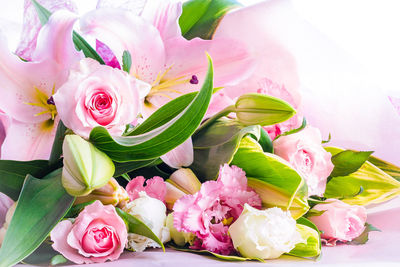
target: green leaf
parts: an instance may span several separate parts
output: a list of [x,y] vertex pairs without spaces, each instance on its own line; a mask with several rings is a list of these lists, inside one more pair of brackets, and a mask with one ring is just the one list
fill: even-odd
[[2,245],[0,249],[0,267],[8,267],[18,263],[33,252],[46,238],[55,225],[62,219],[71,206],[75,199],[66,192],[61,183],[61,177],[62,169],[58,169],[45,177],[44,179],[38,179],[28,174],[22,189],[15,212],[13,216]]
[[266,262],[262,259],[258,258],[249,258],[238,256],[231,256],[223,255],[216,253],[211,252],[206,250],[197,250],[191,249],[187,247],[179,247],[169,243],[168,246],[169,247],[179,251],[188,252],[193,253],[206,255],[210,255],[222,260],[227,261],[255,261]]
[[304,116],[301,126],[299,128],[288,131],[281,134],[275,137],[274,141],[278,139],[279,137],[284,136],[285,136],[297,133],[305,128],[307,124],[305,117]]
[[313,222],[308,219],[304,217],[301,217],[297,219],[296,222],[298,224],[304,225],[309,227],[317,231],[318,232],[320,232],[316,225]]
[[273,148],[273,144],[271,139],[266,131],[262,128],[260,128],[260,138],[258,141],[264,152],[271,153],[273,153],[274,149]]
[[[360,205],[377,204],[391,199],[399,195],[400,195],[400,182],[395,179],[368,161],[366,161],[357,171],[345,176],[338,176],[328,182],[325,191],[324,197],[329,198],[337,198],[351,205]],[[326,147],[325,149],[334,155],[335,155],[345,150],[334,147]],[[363,192],[359,193],[361,188],[363,188]]]
[[[103,60],[98,54],[86,41],[82,36],[77,33],[78,32],[73,31],[73,36],[72,36],[75,47],[77,51],[82,51],[84,55],[88,58],[91,58],[97,61],[101,64],[106,64]],[[52,13],[39,3],[35,0],[31,0],[33,5],[35,8],[38,15],[40,21],[42,25],[45,25],[48,21]]]
[[34,252],[24,259],[22,263],[32,265],[47,265],[51,262],[52,258],[60,254],[54,250],[51,245],[52,244],[49,239],[46,239]]
[[296,110],[288,103],[281,99],[274,97],[266,95],[254,93],[248,93],[240,96],[235,104],[235,110],[238,120],[242,123],[246,125],[259,125],[263,126],[270,125],[283,122],[290,118],[296,114]]
[[64,256],[60,255],[57,255],[52,258],[50,263],[52,266],[65,263],[67,262],[67,260]]
[[158,158],[149,160],[141,161],[134,161],[122,163],[115,162],[115,170],[114,177],[117,177],[129,172],[142,168],[149,166],[154,166],[162,163],[162,160]]
[[74,205],[69,209],[67,213],[64,217],[67,218],[73,218],[77,217],[84,208],[89,205],[94,203],[96,201],[94,200],[91,201]]
[[1,192],[7,195],[15,201],[17,200],[21,190],[27,174],[29,174],[40,177],[44,174],[45,170],[49,169],[48,161],[44,160],[38,160],[22,162],[23,161],[0,160],[0,192]]
[[[98,148],[103,151],[112,159],[117,162],[139,161],[153,159],[161,156],[178,146],[188,139],[194,132],[202,120],[208,107],[211,98],[213,86],[213,71],[212,62],[209,57],[209,69],[202,87],[200,91],[189,105],[180,113],[175,117],[163,125],[148,132],[138,135],[133,136],[111,137],[107,130],[102,127],[97,127],[92,130],[90,136],[91,142]],[[165,105],[171,105],[170,102]]]
[[391,176],[398,181],[400,181],[400,167],[396,166],[395,165],[391,163],[378,158],[373,156],[370,156],[368,160],[370,162],[380,169],[386,173]]
[[127,52],[126,49],[123,53],[122,62],[123,63],[122,68],[125,72],[130,73],[131,66],[132,64],[132,60],[131,55],[128,50]]
[[357,171],[368,159],[373,152],[374,151],[359,151],[361,152],[350,150],[346,150],[332,156],[331,160],[334,165],[334,168],[330,176],[332,177],[341,176],[346,176],[352,173]]
[[240,146],[231,163],[243,169],[246,173],[248,180],[248,186],[254,189],[260,195],[264,207],[278,207],[284,210],[290,210],[291,214],[294,218],[298,218],[307,212],[309,208],[307,200],[307,187],[302,177],[285,161],[279,157],[273,154],[263,152],[262,148],[255,141],[248,137],[242,139]]
[[190,167],[199,179],[200,181],[213,180],[218,174],[220,166],[226,163],[230,163],[239,147],[239,144],[243,137],[250,134],[254,135],[258,140],[260,133],[260,126],[245,126],[237,121],[224,118],[221,118],[206,128],[192,136],[194,152],[194,159],[193,163]]
[[240,6],[238,2],[234,0],[191,0],[184,3],[182,13],[179,20],[179,24],[183,35],[186,39],[192,39],[198,37],[205,39],[211,39],[216,29],[224,15],[230,10]]
[[161,246],[161,247],[165,252],[165,248],[163,244],[159,238],[152,231],[149,227],[140,220],[137,218],[129,214],[118,208],[116,208],[116,210],[119,216],[124,220],[127,225],[129,233],[133,233],[147,237],[151,239]]
[[318,257],[321,253],[321,241],[319,233],[319,231],[314,229],[311,227],[301,224],[297,224],[296,226],[301,236],[306,242],[304,243],[300,243],[296,244],[295,248],[291,250],[288,254],[293,256],[309,258],[313,258]]
[[356,238],[351,241],[347,242],[347,244],[354,245],[362,245],[366,243],[369,239],[369,232],[373,231],[377,231],[381,232],[381,230],[371,225],[372,224],[365,223],[365,227],[366,227],[362,234],[360,236]]
[[305,217],[309,218],[307,217],[319,216],[326,212],[326,210],[321,210],[323,211],[312,209],[311,209],[305,214]]
[[63,142],[67,128],[66,127],[60,119],[57,129],[56,134],[54,139],[50,156],[49,163],[49,164],[53,164],[57,162],[60,158],[62,154],[62,148]]

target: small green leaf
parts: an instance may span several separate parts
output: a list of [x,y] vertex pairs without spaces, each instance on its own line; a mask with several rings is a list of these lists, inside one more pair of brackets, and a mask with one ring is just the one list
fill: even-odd
[[191,249],[187,247],[179,247],[169,243],[168,246],[169,247],[179,251],[194,253],[199,254],[207,255],[211,255],[219,259],[227,261],[255,261],[266,262],[262,259],[256,258],[249,258],[238,256],[231,256],[223,255],[216,253],[211,252],[206,250],[197,250]]
[[271,153],[273,153],[273,144],[271,139],[266,131],[262,128],[260,128],[260,138],[258,141],[264,152]]
[[323,211],[312,209],[310,209],[305,215],[305,217],[308,217],[319,216],[326,212],[326,210],[321,210]]
[[71,206],[75,199],[66,192],[61,183],[61,169],[58,169],[47,176],[43,179],[37,179],[30,175],[28,175],[22,189],[15,212],[13,216],[2,245],[0,249],[0,267],[8,267],[16,264],[25,258],[38,248],[48,235],[53,228],[64,216]]
[[21,190],[27,174],[30,174],[38,177],[42,177],[42,175],[46,174],[48,167],[49,169],[48,161],[44,160],[38,160],[22,162],[23,161],[0,160],[0,192],[1,192],[7,195],[15,201],[17,200]]
[[391,163],[378,158],[373,156],[370,156],[368,160],[370,162],[380,169],[386,173],[391,176],[398,181],[400,181],[400,167],[396,166],[395,165]]
[[330,132],[327,140],[324,140],[320,143],[325,144],[330,142],[332,137],[331,134]]
[[305,118],[304,117],[301,125],[299,128],[288,131],[281,134],[275,137],[274,141],[278,139],[279,137],[284,136],[285,136],[297,133],[302,130],[306,127],[307,123]]
[[123,63],[122,68],[125,72],[130,73],[131,66],[132,64],[132,60],[131,55],[128,50],[127,52],[126,49],[123,53],[122,62]]
[[[100,57],[96,51],[90,46],[82,36],[77,33],[78,32],[73,31],[73,36],[72,36],[75,47],[77,51],[82,51],[84,55],[88,58],[91,58],[97,61],[101,64],[105,64],[104,60]],[[42,25],[45,25],[48,21],[52,13],[39,3],[35,0],[31,0],[35,8],[38,15],[40,21]]]
[[304,241],[305,239],[305,243],[300,243],[296,244],[295,248],[286,254],[299,257],[310,258],[314,258],[319,256],[321,252],[321,241],[319,233],[319,231],[314,229],[311,227],[301,224],[297,224],[297,228],[300,233]]
[[[377,204],[391,199],[399,195],[400,195],[400,182],[395,179],[368,161],[366,161],[358,170],[348,175],[335,177],[328,182],[325,191],[324,197],[329,198],[340,198],[345,202],[352,205],[360,205]],[[334,147],[326,147],[325,149],[334,155],[338,154],[345,150]],[[363,191],[359,193],[362,187]]]
[[331,160],[334,165],[334,168],[330,176],[332,177],[341,176],[346,176],[352,173],[357,171],[368,159],[373,152],[371,151],[359,151],[361,152],[350,150],[346,150],[332,156]]
[[[189,105],[180,113],[175,117],[161,126],[143,134],[131,136],[112,137],[104,127],[96,127],[91,131],[90,138],[91,142],[98,148],[103,151],[116,162],[140,161],[154,159],[163,155],[184,142],[192,135],[202,120],[206,112],[211,98],[213,85],[213,70],[211,58],[209,58],[209,70],[207,74],[203,85],[200,91]],[[171,106],[171,102],[165,104]]]
[[65,263],[67,262],[67,260],[64,256],[60,255],[57,255],[52,258],[50,263],[52,266]]
[[198,37],[205,39],[211,39],[216,29],[224,15],[230,10],[240,6],[238,2],[234,0],[191,0],[184,3],[182,13],[179,20],[179,24],[181,29],[182,35],[187,39],[192,39]]
[[371,225],[372,224],[365,223],[365,227],[366,227],[364,231],[360,236],[356,238],[351,241],[347,242],[347,244],[354,245],[362,245],[366,243],[369,239],[369,232],[373,231],[377,231],[381,232],[381,230]]
[[120,217],[124,220],[128,227],[128,231],[129,233],[133,233],[147,237],[151,239],[161,246],[161,247],[165,252],[165,248],[163,244],[159,238],[152,231],[149,227],[137,218],[129,214],[118,208],[116,208],[116,211]]
[[298,218],[307,212],[309,208],[307,200],[307,187],[302,177],[285,161],[281,158],[273,154],[263,152],[261,147],[252,139],[248,137],[242,139],[240,146],[231,163],[232,165],[236,165],[244,170],[248,179],[248,186],[254,189],[260,195],[264,207],[278,207],[284,210],[290,210],[291,214],[294,218]]
[[224,118],[221,118],[206,128],[193,135],[194,160],[190,168],[201,181],[212,180],[218,175],[220,166],[226,163],[230,163],[239,146],[240,142],[244,136],[251,134],[259,138],[260,126],[245,126],[237,121]]

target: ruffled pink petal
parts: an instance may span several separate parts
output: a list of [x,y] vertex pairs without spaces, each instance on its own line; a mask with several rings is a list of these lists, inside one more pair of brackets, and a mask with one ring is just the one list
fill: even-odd
[[144,186],[145,179],[143,176],[139,176],[135,178],[134,178],[127,184],[126,189],[127,192],[131,201],[135,200],[135,199],[139,198],[139,192],[145,191]]
[[73,262],[77,264],[91,263],[90,259],[87,258],[77,253],[75,249],[70,246],[67,242],[67,237],[71,230],[73,226],[71,222],[67,220],[59,222],[51,232],[50,237],[53,242],[53,249],[61,253],[64,257]]
[[145,192],[146,192],[148,196],[155,198],[161,201],[165,202],[165,197],[167,192],[166,185],[163,178],[159,177],[160,176],[156,176],[152,178],[147,180],[146,183]]
[[220,167],[218,179],[217,181],[222,183],[225,188],[233,188],[239,190],[246,190],[247,188],[247,178],[245,172],[240,168],[234,165],[230,166],[228,164],[224,164],[224,165]]
[[[254,59],[250,53],[247,46],[242,43],[242,42],[227,38],[215,38],[212,40],[204,40],[197,38],[191,40],[187,40],[182,37],[178,37],[167,40],[165,45],[167,53],[166,66],[172,66],[171,70],[167,73],[166,78],[183,77],[191,77],[195,74],[200,82],[205,76],[208,66],[207,58],[205,54],[207,51],[213,60],[214,72],[214,86],[219,87],[223,86],[234,85],[247,78],[254,70]],[[202,84],[198,84],[198,87]]]
[[181,32],[179,24],[179,18],[182,12],[182,2],[173,0],[167,0],[169,1],[161,0],[147,0],[143,10],[140,16],[147,20],[155,26],[158,30],[163,40],[165,40],[176,37],[181,36]]
[[24,123],[13,120],[7,130],[7,135],[3,143],[1,150],[1,159],[25,161],[40,159],[48,159],[50,155],[52,144],[52,140],[54,140],[56,129],[54,125],[49,128],[48,124],[52,125],[53,122],[49,121],[34,124],[28,123]]
[[[39,20],[36,10],[33,5],[31,0],[25,0],[24,7],[24,11],[23,28],[21,34],[21,39],[16,52],[17,55],[26,60],[31,61],[33,53],[36,47],[37,37],[42,26]],[[76,13],[77,9],[75,3],[69,0],[38,0],[38,2],[52,12],[61,9],[65,9]]]
[[228,234],[228,226],[225,226],[221,223],[217,224],[213,224],[210,228],[211,233],[209,234],[205,237],[203,239],[202,245],[200,249],[205,249],[212,252],[217,253],[224,255],[228,255],[233,253],[235,251],[233,245],[232,241]]
[[5,194],[0,192],[0,227],[2,227],[5,221],[6,216],[7,212],[12,205],[13,205],[14,201],[6,195]]
[[114,53],[121,63],[123,52],[126,50],[130,52],[132,59],[131,73],[141,80],[152,83],[160,72],[164,70],[165,57],[164,44],[157,29],[143,18],[136,16],[132,13],[121,9],[108,9],[104,8],[92,11],[83,16],[80,21],[82,33],[89,34],[107,45]]
[[32,56],[32,60],[35,61],[53,60],[62,67],[67,68],[82,58],[82,53],[76,50],[72,38],[72,31],[74,24],[78,17],[77,15],[65,10],[60,10],[53,13],[46,24],[43,27],[39,33],[37,40],[37,46]]
[[174,149],[164,155],[160,157],[166,164],[173,168],[177,169],[181,167],[185,167],[189,166],[193,163],[194,155],[192,140],[193,139],[189,138],[183,143]]
[[202,217],[203,209],[202,209],[196,205],[197,194],[193,195],[186,195],[176,201],[173,208],[174,212],[174,227],[179,231],[199,233],[205,234],[206,230],[203,223]]
[[120,62],[119,64],[118,60],[114,54],[108,46],[98,40],[96,40],[96,52],[101,56],[104,61],[106,65],[111,66],[111,67],[121,69]]

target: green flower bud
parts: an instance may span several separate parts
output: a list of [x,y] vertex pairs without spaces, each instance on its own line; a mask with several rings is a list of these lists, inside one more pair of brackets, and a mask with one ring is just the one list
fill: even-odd
[[62,173],[62,184],[68,193],[73,196],[83,196],[87,195],[94,190],[103,187],[110,179],[114,175],[115,167],[111,159],[106,154],[99,150],[92,144],[76,135],[67,135],[64,140],[63,147],[64,165]]

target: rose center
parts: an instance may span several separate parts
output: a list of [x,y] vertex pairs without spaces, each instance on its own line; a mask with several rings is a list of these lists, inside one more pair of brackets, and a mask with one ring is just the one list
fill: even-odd
[[106,226],[105,226],[101,228],[93,228],[86,232],[82,240],[82,246],[87,253],[102,253],[107,251],[111,248],[113,247],[113,233],[111,229],[110,229]]

